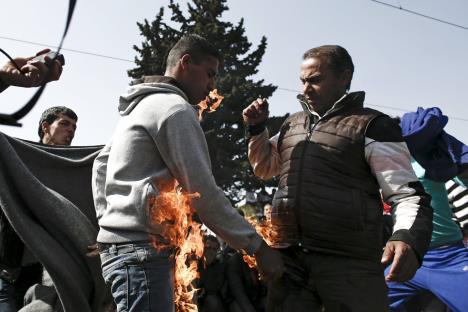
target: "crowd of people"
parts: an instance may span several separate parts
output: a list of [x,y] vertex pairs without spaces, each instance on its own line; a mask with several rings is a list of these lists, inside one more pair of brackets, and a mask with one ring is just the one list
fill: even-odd
[[[259,98],[246,107],[242,115],[248,131],[248,158],[255,174],[261,179],[280,178],[272,204],[262,198],[260,205],[276,233],[270,246],[231,204],[214,180],[207,146],[195,107],[213,89],[222,55],[211,43],[199,35],[184,35],[169,51],[164,76],[145,76],[121,96],[118,106],[121,117],[111,138],[94,160],[91,184],[99,230],[96,239],[102,267],[102,277],[110,289],[116,311],[174,311],[174,256],[176,246],[168,247],[162,233],[167,224],[152,224],[148,209],[150,200],[162,192],[176,188],[183,192],[201,194],[191,202],[199,218],[216,236],[205,236],[204,256],[199,265],[200,277],[195,284],[200,289],[195,297],[201,311],[399,311],[415,309],[449,309],[455,312],[468,311],[468,251],[463,242],[466,223],[467,199],[463,196],[468,180],[468,147],[443,130],[449,119],[437,108],[421,109],[396,119],[364,106],[365,92],[349,92],[355,68],[352,59],[344,47],[329,45],[312,48],[304,53],[299,75],[304,88],[298,98],[302,110],[288,117],[277,134],[270,136],[266,124],[269,114],[267,99]],[[37,63],[30,58],[17,58],[21,71],[9,61],[0,71],[1,91],[10,85],[33,86],[60,78],[61,65]],[[54,114],[46,110],[39,124],[39,136],[42,144],[67,146],[71,144],[76,127],[77,115],[65,108],[53,108]],[[2,263],[0,281],[0,311],[14,311],[12,271]],[[249,268],[243,259],[243,253],[253,256],[258,264],[256,269]],[[384,204],[388,206],[389,220],[383,213]],[[421,293],[434,296],[421,299]],[[23,270],[21,263],[13,267]],[[228,245],[221,248],[221,240]]]

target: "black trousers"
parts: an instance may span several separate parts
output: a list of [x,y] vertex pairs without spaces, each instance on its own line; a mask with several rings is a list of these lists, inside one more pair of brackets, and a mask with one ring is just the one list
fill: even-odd
[[298,248],[289,248],[281,251],[285,262],[286,272],[280,280],[270,283],[268,291],[267,311],[276,312],[324,311],[329,312],[372,312],[389,311],[387,295],[387,287],[384,279],[383,268],[380,262],[371,261],[305,251]]

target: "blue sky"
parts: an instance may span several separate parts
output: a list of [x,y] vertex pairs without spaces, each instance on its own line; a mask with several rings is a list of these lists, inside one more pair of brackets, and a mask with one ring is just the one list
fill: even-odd
[[[468,31],[393,9],[368,0],[292,0],[288,1],[260,0],[228,0],[227,4],[230,9],[222,18],[236,24],[243,16],[247,36],[255,46],[264,34],[268,40],[268,46],[257,77],[285,89],[300,90],[299,69],[302,53],[310,48],[325,44],[338,44],[344,46],[352,56],[356,67],[351,91],[365,90],[367,105],[391,115],[397,115],[414,110],[419,106],[428,107],[439,106],[447,116],[458,118],[450,120],[446,130],[468,144],[468,101],[466,96],[468,65]],[[0,126],[0,130],[12,136],[36,141],[38,120],[43,110],[51,106],[60,105],[68,106],[77,112],[79,119],[74,145],[104,144],[111,136],[118,117],[117,111],[118,97],[125,89],[129,81],[125,71],[133,67],[132,63],[63,51],[67,62],[61,80],[49,85],[40,101],[30,114],[22,120],[23,128]],[[168,5],[169,1],[79,0],[64,47],[133,60],[135,53],[131,46],[142,41],[136,23],[144,19],[153,20],[160,7]],[[0,36],[54,45],[58,44],[63,31],[68,3],[63,0],[50,0],[46,2],[19,0],[2,1],[2,18],[0,22]],[[461,0],[442,1],[430,0],[397,1],[389,0],[388,3],[468,27],[468,2]],[[279,115],[300,110],[294,92],[278,89],[270,100],[272,115]],[[0,100],[0,113],[11,113],[28,100],[34,90],[11,88],[2,93]],[[0,38],[0,46],[12,55],[29,56],[42,48]]]

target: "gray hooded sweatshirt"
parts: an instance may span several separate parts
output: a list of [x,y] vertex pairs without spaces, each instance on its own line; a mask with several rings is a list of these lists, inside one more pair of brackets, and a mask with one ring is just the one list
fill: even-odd
[[191,202],[204,224],[234,248],[244,250],[251,254],[258,250],[262,240],[253,227],[233,208],[221,189],[217,186],[213,175],[206,141],[199,123],[196,110],[189,104],[187,97],[182,90],[169,83],[158,82],[139,84],[131,87],[120,98],[119,111],[121,116],[112,139],[104,148],[94,162],[92,183],[95,206],[100,229],[96,241],[103,243],[120,243],[142,241],[148,241],[150,237],[161,233],[162,224],[151,224],[148,212],[148,199],[159,194],[158,186],[163,182],[178,181],[183,190],[192,193],[198,192],[201,196]]

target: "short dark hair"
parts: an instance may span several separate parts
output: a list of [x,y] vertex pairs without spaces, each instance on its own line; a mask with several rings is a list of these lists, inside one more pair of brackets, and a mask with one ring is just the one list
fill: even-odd
[[76,121],[78,120],[76,113],[72,110],[64,106],[54,106],[56,107],[51,107],[47,109],[43,112],[39,121],[38,134],[40,138],[40,142],[42,141],[44,134],[43,130],[42,129],[42,123],[44,122],[48,122],[49,124],[53,123],[56,119],[58,119],[60,114],[62,114]]
[[221,55],[219,52],[208,40],[201,36],[194,34],[183,35],[179,40],[172,48],[169,52],[166,62],[166,69],[174,67],[183,55],[188,54],[190,55],[192,60],[195,64],[199,64],[207,58],[207,56],[211,56],[217,59],[221,62]]
[[[340,74],[346,70],[350,70],[351,74],[351,79],[354,72],[354,65],[351,57],[345,48],[338,45],[324,45],[317,47],[313,48],[305,52],[303,56],[303,60],[311,58],[317,58],[327,63],[336,75]],[[349,90],[351,84],[351,80],[347,88]]]

